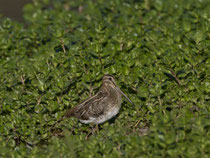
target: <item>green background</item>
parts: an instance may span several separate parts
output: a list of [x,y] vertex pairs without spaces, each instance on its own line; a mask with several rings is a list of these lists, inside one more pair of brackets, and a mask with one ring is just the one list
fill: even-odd
[[[31,4],[27,4],[24,8],[25,25],[6,18],[0,20],[0,157],[146,157],[198,157],[207,158],[210,154],[210,118],[209,93],[210,85],[209,81],[210,23],[210,2],[206,0],[181,0],[177,1],[163,0],[96,0],[79,0],[75,1],[61,0],[36,0]],[[99,132],[85,139],[88,133],[92,130],[90,126],[79,123],[76,119],[71,118],[62,122],[52,131],[50,127],[69,109],[89,97],[90,93],[95,94],[101,86],[101,79],[104,74],[111,74],[115,76],[117,83],[123,92],[134,102],[135,107],[123,99],[122,107],[118,116],[114,119],[101,125]]]

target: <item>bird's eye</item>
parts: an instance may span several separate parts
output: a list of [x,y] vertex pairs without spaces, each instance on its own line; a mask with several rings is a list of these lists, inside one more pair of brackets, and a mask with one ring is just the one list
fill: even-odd
[[109,78],[109,80],[112,80],[112,78]]

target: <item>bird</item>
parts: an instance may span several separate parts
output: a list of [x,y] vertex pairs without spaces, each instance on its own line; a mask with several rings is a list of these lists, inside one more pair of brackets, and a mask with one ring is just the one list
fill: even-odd
[[109,120],[118,114],[121,107],[122,95],[132,104],[134,103],[120,90],[115,81],[115,79],[113,75],[106,74],[102,79],[102,85],[98,92],[93,96],[88,98],[79,104],[67,111],[65,115],[58,121],[60,121],[66,118],[73,117],[77,118],[79,121],[85,124],[90,124],[88,123],[97,124],[101,124]]

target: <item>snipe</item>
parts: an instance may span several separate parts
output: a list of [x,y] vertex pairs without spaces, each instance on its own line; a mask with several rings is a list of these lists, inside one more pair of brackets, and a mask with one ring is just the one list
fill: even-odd
[[64,117],[59,120],[59,122],[65,118],[72,117],[74,117],[78,119],[83,123],[88,124],[88,123],[99,124],[103,123],[117,115],[120,109],[121,105],[121,95],[125,96],[125,97],[129,102],[133,104],[129,98],[124,94],[116,84],[116,83],[113,76],[111,75],[105,75],[102,80],[102,86],[98,92],[93,96],[84,101],[71,109],[64,115]]

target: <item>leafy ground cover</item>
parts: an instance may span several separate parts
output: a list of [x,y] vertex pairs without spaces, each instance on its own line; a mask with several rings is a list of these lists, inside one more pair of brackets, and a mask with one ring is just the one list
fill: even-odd
[[[61,0],[35,0],[33,4],[29,4],[24,7],[24,16],[27,26],[6,18],[0,20],[0,157],[198,157],[207,158],[210,154],[210,133],[209,78],[208,73],[210,45],[210,4],[208,0],[182,0],[178,1],[150,0],[137,1],[133,0],[103,0],[91,1],[79,0],[75,1]],[[93,95],[101,85],[101,77],[106,73],[115,75],[118,85],[129,97],[135,103],[134,107],[124,100],[119,115],[114,119],[101,125],[99,132],[91,136],[86,141],[85,137],[92,129],[87,125],[81,124],[74,118],[61,122],[53,132],[51,126],[64,114],[66,110],[76,105],[90,95],[92,89]]]

